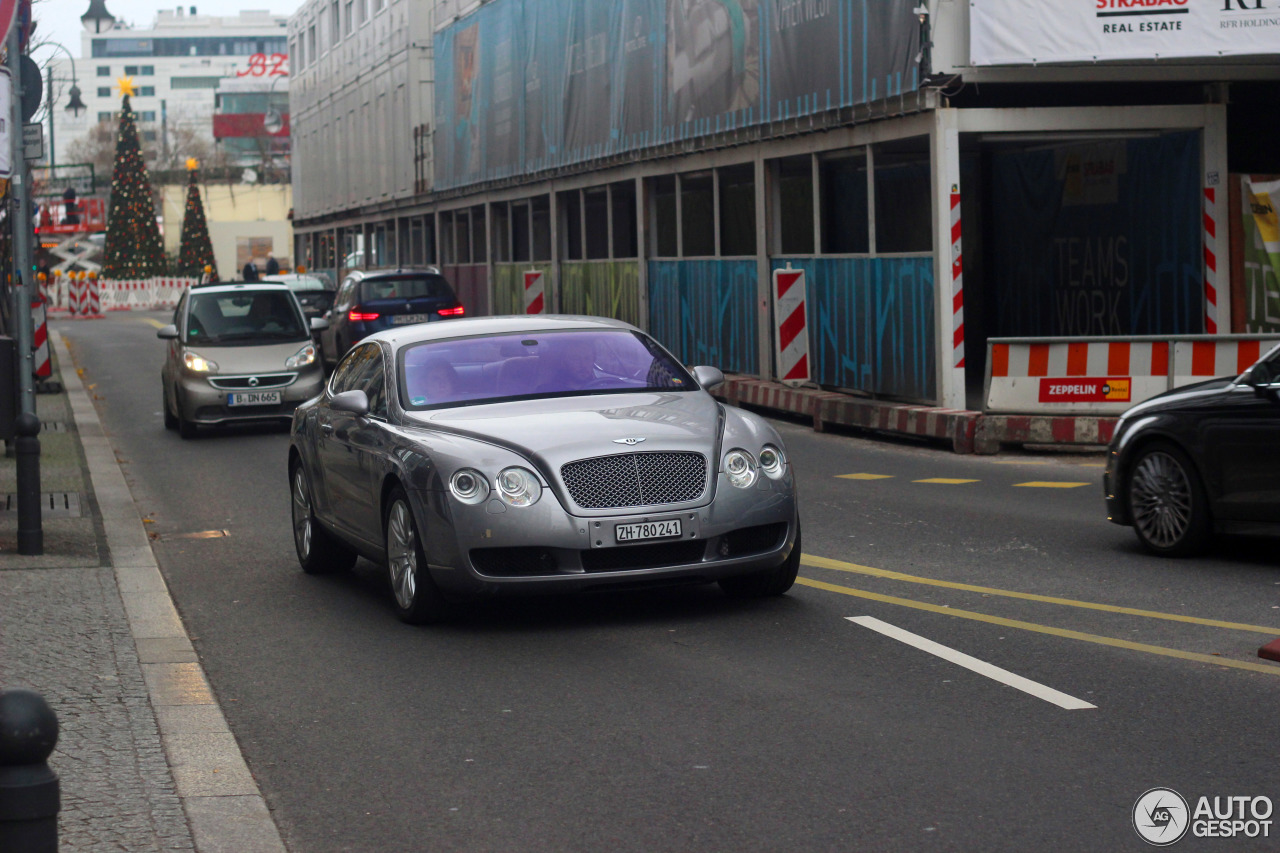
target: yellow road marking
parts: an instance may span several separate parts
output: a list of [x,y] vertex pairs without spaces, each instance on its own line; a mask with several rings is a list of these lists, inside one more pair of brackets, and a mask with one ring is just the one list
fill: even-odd
[[795,582],[809,587],[884,603],[1033,632],[1152,654],[1280,676],[1280,667],[1185,651],[1070,630],[920,602],[827,583],[802,577]]
[[1093,485],[1093,483],[1087,482],[1046,481],[1029,481],[1029,482],[1014,484],[1015,487],[1044,488],[1074,488]]
[[864,473],[853,473],[855,474],[836,475],[837,478],[856,480],[873,480],[893,478],[894,475],[884,475]]
[[166,324],[160,322],[154,319],[150,318],[138,318],[143,322],[148,324],[158,329],[163,328]]
[[965,484],[979,482],[978,480],[974,479],[933,478],[923,479],[912,481],[916,483],[941,484]]
[[1232,622],[1056,597],[935,579],[849,563],[807,554],[802,554],[801,562],[808,566],[871,576],[892,580],[997,596],[1154,619],[1280,636],[1280,628]]
[[1079,467],[1102,468],[1106,467],[1106,463],[1076,463]]

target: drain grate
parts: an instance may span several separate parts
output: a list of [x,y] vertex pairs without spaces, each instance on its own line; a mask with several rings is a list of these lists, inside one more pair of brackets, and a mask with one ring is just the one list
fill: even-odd
[[[56,493],[41,493],[42,518],[78,518],[82,516],[81,494],[75,493],[54,492]],[[16,514],[18,510],[18,499],[16,494],[6,494],[0,497],[0,515],[7,514]]]
[[66,422],[60,421],[41,421],[41,433],[66,433],[68,429]]

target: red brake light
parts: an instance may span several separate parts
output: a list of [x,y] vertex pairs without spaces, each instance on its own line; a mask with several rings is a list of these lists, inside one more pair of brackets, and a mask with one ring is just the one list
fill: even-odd
[[465,315],[465,308],[460,304],[454,307],[450,308],[437,309],[437,314],[440,316],[461,316]]
[[372,321],[378,319],[380,315],[375,312],[363,313],[358,307],[349,311],[348,318],[350,322],[361,322]]

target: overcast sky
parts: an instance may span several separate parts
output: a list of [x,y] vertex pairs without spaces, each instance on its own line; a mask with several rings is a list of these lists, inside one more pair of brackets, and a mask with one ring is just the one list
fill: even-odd
[[[127,21],[136,27],[149,28],[154,24],[157,10],[196,6],[198,13],[211,15],[232,16],[245,9],[267,10],[274,14],[290,15],[302,5],[303,0],[202,0],[189,0],[184,5],[170,0],[166,2],[153,2],[149,0],[106,0],[106,9],[119,20]],[[70,51],[78,61],[81,57],[81,34],[83,30],[80,18],[89,8],[89,0],[34,0],[33,16],[37,23],[34,41],[51,40],[59,43]],[[50,54],[65,55],[55,49],[34,50],[34,58],[40,63]]]

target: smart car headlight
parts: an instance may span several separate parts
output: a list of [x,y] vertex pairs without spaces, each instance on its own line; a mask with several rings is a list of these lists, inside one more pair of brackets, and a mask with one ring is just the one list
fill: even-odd
[[779,479],[785,474],[785,462],[782,452],[777,448],[771,445],[765,445],[760,452],[758,461],[761,469],[766,476],[775,480]]
[[196,353],[191,351],[186,351],[183,357],[184,365],[187,370],[196,373],[209,373],[216,372],[218,368],[217,364],[208,360]]
[[489,491],[488,484],[483,474],[476,470],[464,468],[458,470],[450,477],[449,484],[450,490],[456,499],[465,504],[472,505],[479,504],[487,498]]
[[540,498],[542,490],[541,483],[533,472],[520,467],[510,467],[501,471],[498,475],[496,481],[498,495],[507,504],[514,507],[524,507],[533,505]]
[[749,488],[756,482],[758,469],[754,458],[747,452],[739,449],[729,450],[725,456],[723,470],[730,483],[737,488]]
[[285,361],[285,367],[288,369],[296,369],[315,363],[317,356],[315,345],[309,343],[303,347],[296,353]]

